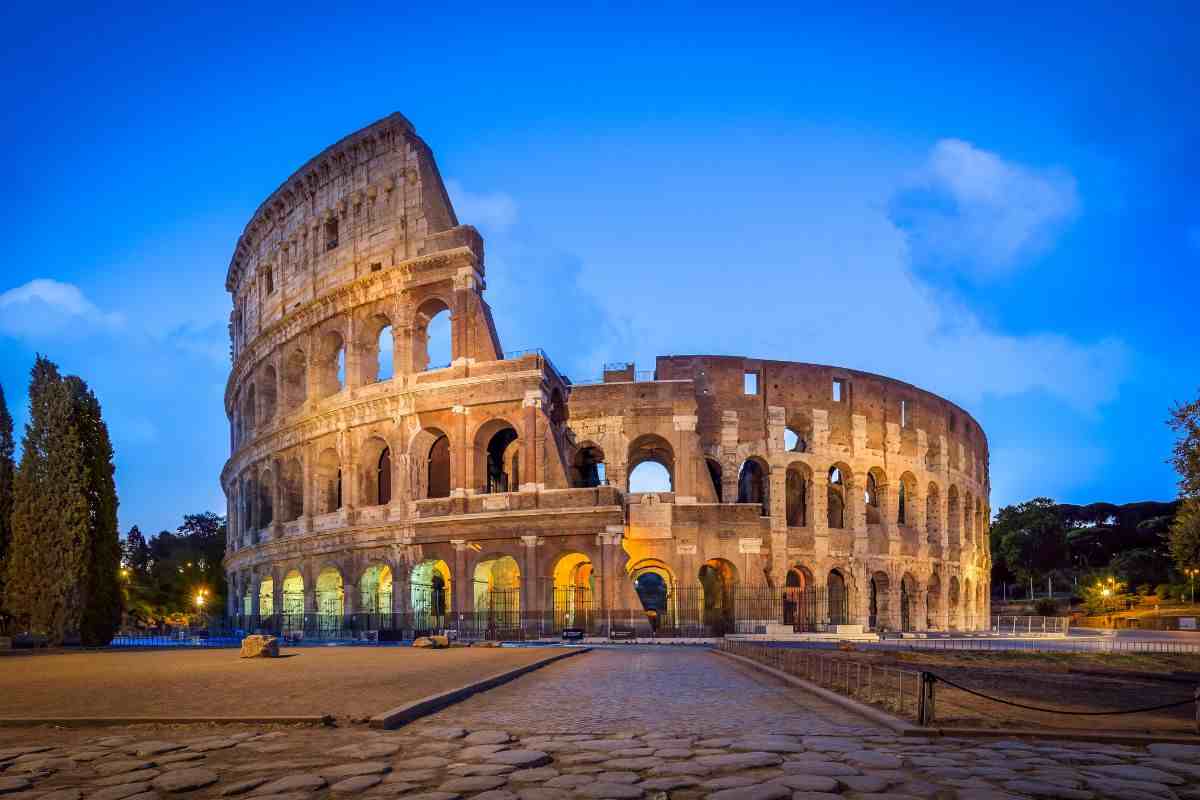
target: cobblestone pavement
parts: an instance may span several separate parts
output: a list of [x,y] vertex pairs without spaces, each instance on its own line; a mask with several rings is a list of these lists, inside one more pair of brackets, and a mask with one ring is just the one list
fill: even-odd
[[[542,705],[568,696],[567,688],[586,679],[553,666],[518,680],[499,693],[478,697],[395,732],[375,731],[361,725],[334,728],[220,725],[141,725],[100,729],[0,728],[0,800],[224,800],[386,800],[554,800],[558,798],[737,799],[908,798],[939,800],[1009,798],[1200,799],[1200,746],[1152,745],[1148,748],[1063,742],[948,739],[915,740],[846,723],[759,680],[758,674],[725,670],[714,655],[677,650],[648,654],[632,650],[621,653],[630,663],[620,663],[600,651],[565,662],[591,665],[596,687],[585,689],[589,703],[606,685],[618,692],[609,702],[629,708],[626,717],[584,714],[564,718],[614,726],[609,731],[566,732],[559,707]],[[816,730],[805,734],[768,732],[772,702],[789,721],[801,719],[788,703],[809,707]],[[741,703],[768,714],[739,730],[716,735],[729,719],[753,722]],[[708,694],[689,711],[679,697],[687,687],[702,687]],[[500,697],[493,719],[475,706],[488,696]],[[664,714],[645,714],[629,707],[635,701],[660,708]],[[694,669],[713,673],[708,678],[677,678]],[[642,681],[622,690],[616,685],[631,678]],[[691,656],[711,658],[718,666],[693,660]],[[723,693],[710,681],[726,680]],[[516,714],[521,701],[534,707]],[[668,720],[675,730],[657,728]]]
[[474,697],[434,716],[430,721],[469,727],[500,726],[508,730],[524,732],[610,733],[619,732],[647,733],[657,731],[678,735],[707,736],[753,732],[760,733],[837,734],[878,732],[878,728],[855,715],[706,648],[657,646],[623,646],[597,650],[544,667],[535,674]]

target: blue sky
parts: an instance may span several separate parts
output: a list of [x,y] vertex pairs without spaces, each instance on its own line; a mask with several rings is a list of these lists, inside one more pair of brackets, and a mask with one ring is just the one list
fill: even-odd
[[406,114],[435,152],[461,218],[487,237],[489,294],[505,349],[541,346],[573,378],[594,377],[603,361],[634,360],[649,370],[657,353],[728,353],[839,364],[904,378],[961,403],[986,427],[992,450],[993,507],[1044,494],[1070,503],[1172,498],[1167,409],[1200,388],[1194,317],[1200,280],[1200,104],[1196,100],[1200,14],[1192,4],[1141,3],[1135,15],[1084,3],[1050,9],[926,4],[924,15],[848,3],[839,12],[782,5],[608,4],[585,8],[335,4],[208,8],[159,3],[140,11],[10,9],[0,79],[8,115],[0,133],[8,190],[0,194],[8,252],[0,279],[0,383],[21,426],[29,368],[37,351],[88,379],[100,398],[116,444],[121,527],[174,528],[183,513],[224,508],[217,477],[229,447],[221,396],[228,366],[226,268],[235,239],[257,204],[298,166],[333,140],[395,110]]

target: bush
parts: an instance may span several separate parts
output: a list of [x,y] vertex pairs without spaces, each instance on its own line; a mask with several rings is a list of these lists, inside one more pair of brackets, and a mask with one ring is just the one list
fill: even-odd
[[1142,597],[1146,597],[1150,596],[1154,593],[1153,588],[1150,584],[1140,584],[1136,590],[1138,595]]
[[1049,598],[1044,598],[1037,601],[1034,605],[1034,615],[1050,617],[1059,615],[1058,603],[1054,600]]
[[1169,584],[1159,584],[1155,589],[1154,593],[1160,602],[1167,602],[1173,597],[1172,588]]

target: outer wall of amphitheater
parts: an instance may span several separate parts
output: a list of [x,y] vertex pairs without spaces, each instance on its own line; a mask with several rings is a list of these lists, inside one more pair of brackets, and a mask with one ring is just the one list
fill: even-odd
[[[602,380],[572,384],[541,351],[504,354],[486,301],[483,241],[474,228],[458,223],[429,148],[396,113],[338,142],[305,164],[260,206],[237,243],[228,274],[233,365],[225,396],[233,452],[220,477],[228,501],[230,614],[309,613],[416,613],[422,587],[436,585],[437,601],[451,615],[477,613],[492,588],[508,592],[523,613],[552,613],[565,591],[602,611],[643,609],[638,581],[646,575],[679,594],[715,576],[727,586],[845,593],[847,619],[833,619],[823,603],[817,620],[896,629],[973,629],[986,625],[990,593],[988,444],[981,427],[958,406],[903,382],[843,368],[725,356],[663,356],[649,375],[624,364],[606,366]],[[630,475],[647,461],[665,467],[671,491],[629,492]],[[450,364],[430,366],[430,338],[448,315]]]

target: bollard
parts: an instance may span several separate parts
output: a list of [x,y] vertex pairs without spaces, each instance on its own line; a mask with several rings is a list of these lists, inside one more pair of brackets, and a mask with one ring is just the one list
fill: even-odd
[[[935,717],[934,688],[936,681],[932,673],[922,671],[920,675],[920,689],[918,711],[918,724],[923,727],[928,727],[933,724]],[[1197,689],[1198,695],[1200,695],[1200,689]]]

